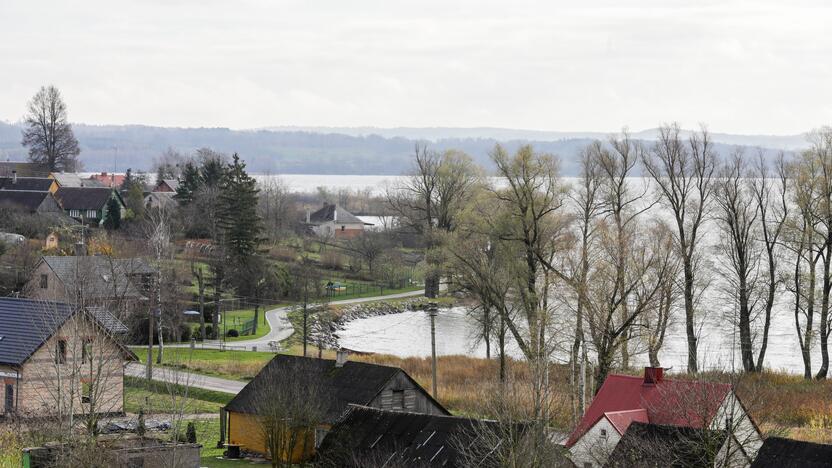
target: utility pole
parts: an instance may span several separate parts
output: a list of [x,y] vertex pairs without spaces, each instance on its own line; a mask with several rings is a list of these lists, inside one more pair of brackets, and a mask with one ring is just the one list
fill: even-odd
[[437,307],[436,303],[428,303],[428,311],[431,323],[431,340],[432,362],[432,395],[434,399],[438,399],[437,388],[437,362],[435,340],[435,320],[437,313]]

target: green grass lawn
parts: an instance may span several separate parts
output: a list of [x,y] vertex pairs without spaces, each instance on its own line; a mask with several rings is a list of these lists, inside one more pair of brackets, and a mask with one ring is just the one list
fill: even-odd
[[[269,361],[274,357],[275,353],[265,352],[260,352],[206,349],[196,349],[192,351],[188,348],[167,348],[164,354],[163,366],[186,370],[202,374],[243,381],[249,381]],[[134,347],[133,351],[139,356],[142,363],[146,362],[146,348]],[[156,355],[156,349],[154,348],[154,360]]]
[[184,386],[154,381],[149,383],[141,378],[125,376],[125,411],[129,413],[137,413],[141,408],[146,414],[161,413],[177,413],[181,410],[185,414],[218,413],[220,408],[230,401],[234,395],[228,393],[212,391],[198,388],[185,388]]

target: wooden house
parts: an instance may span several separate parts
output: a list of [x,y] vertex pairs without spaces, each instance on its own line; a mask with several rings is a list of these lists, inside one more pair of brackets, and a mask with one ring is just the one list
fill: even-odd
[[271,456],[265,442],[261,424],[262,413],[273,397],[272,392],[280,392],[300,386],[299,392],[320,401],[322,415],[313,427],[299,427],[294,430],[303,432],[300,436],[304,443],[294,446],[290,453],[280,454],[281,458],[297,462],[311,458],[329,430],[347,410],[350,404],[394,411],[402,411],[435,415],[449,415],[448,411],[434,399],[405,372],[399,368],[367,363],[347,361],[345,352],[339,352],[338,358],[332,360],[283,355],[278,355],[268,363],[254,379],[246,385],[240,393],[226,405],[221,415],[221,441],[240,446],[247,450]]
[[80,309],[66,303],[14,298],[0,298],[0,380],[3,384],[3,403],[0,415],[7,417],[12,415],[38,417],[59,414],[85,414],[89,412],[108,414],[123,413],[123,383],[124,367],[127,362],[139,360],[114,337],[128,330],[119,320],[103,309]]
[[108,215],[108,205],[111,200],[116,200],[123,218],[126,206],[119,192],[115,189],[103,187],[61,187],[57,190],[55,195],[66,215],[85,224],[102,225]]

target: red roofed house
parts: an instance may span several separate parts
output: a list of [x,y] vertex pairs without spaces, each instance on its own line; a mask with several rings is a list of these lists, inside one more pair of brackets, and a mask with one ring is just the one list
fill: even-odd
[[633,422],[730,432],[720,453],[723,460],[727,457],[736,461],[738,466],[748,466],[763,442],[760,432],[729,384],[710,382],[663,379],[663,368],[651,368],[647,367],[643,376],[609,375],[583,417],[566,442],[566,447],[571,451],[573,463],[580,468],[604,467],[608,457]]
[[124,181],[126,176],[122,174],[115,174],[106,172],[102,172],[99,174],[94,174],[88,179],[92,180],[97,181],[101,186],[115,188],[120,188]]

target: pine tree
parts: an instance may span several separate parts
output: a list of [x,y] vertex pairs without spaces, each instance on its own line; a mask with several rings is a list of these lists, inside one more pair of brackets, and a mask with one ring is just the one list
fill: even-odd
[[222,237],[221,241],[230,260],[236,264],[241,264],[248,258],[256,253],[261,242],[262,221],[257,212],[258,198],[259,191],[255,180],[245,172],[245,163],[240,160],[239,156],[235,153],[232,161],[228,166],[225,179],[222,184],[219,199],[219,216],[218,223]]
[[194,162],[189,161],[184,166],[175,197],[181,204],[186,205],[191,203],[194,197],[194,193],[198,190],[202,183],[199,169]]
[[104,226],[106,230],[118,230],[121,224],[121,205],[114,195],[108,202],[105,209]]

